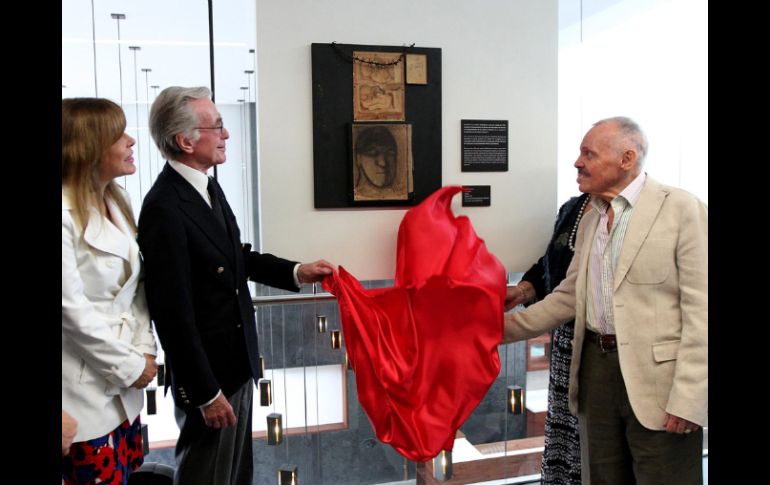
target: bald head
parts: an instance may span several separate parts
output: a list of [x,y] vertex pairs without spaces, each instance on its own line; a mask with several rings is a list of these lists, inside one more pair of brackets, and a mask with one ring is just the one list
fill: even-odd
[[627,150],[633,150],[636,154],[636,163],[639,171],[643,165],[648,151],[648,142],[646,136],[638,124],[631,118],[620,116],[599,120],[592,126],[596,127],[607,124],[611,124],[616,130],[611,142],[614,150],[619,154]]

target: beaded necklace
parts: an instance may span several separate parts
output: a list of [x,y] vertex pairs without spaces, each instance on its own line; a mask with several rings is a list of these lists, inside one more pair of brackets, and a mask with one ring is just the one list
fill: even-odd
[[570,236],[568,240],[568,247],[573,253],[575,250],[574,242],[577,230],[587,204],[590,199],[590,196],[585,199],[580,208],[575,222],[572,228]]

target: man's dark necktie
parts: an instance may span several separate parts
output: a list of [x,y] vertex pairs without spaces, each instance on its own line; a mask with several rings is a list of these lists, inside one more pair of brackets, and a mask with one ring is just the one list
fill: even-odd
[[207,188],[211,201],[211,207],[215,217],[225,231],[227,233],[227,227],[225,220],[223,209],[219,197],[219,191],[217,182],[213,178],[209,178]]

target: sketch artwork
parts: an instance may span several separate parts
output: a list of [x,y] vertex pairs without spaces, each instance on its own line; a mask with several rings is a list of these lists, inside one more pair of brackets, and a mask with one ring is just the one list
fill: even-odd
[[413,189],[411,137],[411,125],[405,124],[353,124],[352,130],[353,201],[371,201],[408,200]]
[[427,56],[424,54],[406,54],[406,80],[407,84],[419,84],[423,85],[427,84]]
[[[353,91],[354,121],[405,121],[405,103],[404,64],[401,53],[366,52],[354,51],[353,74]],[[394,64],[382,66],[361,62],[356,59],[363,59],[383,64],[398,62]]]

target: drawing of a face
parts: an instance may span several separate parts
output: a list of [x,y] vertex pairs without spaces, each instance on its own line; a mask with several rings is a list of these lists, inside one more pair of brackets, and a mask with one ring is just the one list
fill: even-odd
[[357,140],[355,149],[357,166],[369,182],[374,186],[379,188],[390,187],[395,179],[397,156],[397,146],[394,138],[388,130],[382,127],[375,127],[362,132]]

